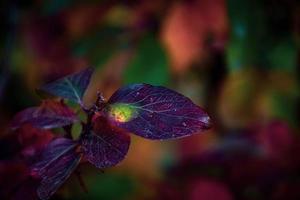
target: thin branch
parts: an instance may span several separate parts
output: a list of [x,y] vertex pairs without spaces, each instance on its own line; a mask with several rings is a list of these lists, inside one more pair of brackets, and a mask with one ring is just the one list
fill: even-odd
[[88,193],[88,190],[84,181],[81,175],[81,172],[77,169],[75,172],[76,175],[80,185],[83,191],[83,192]]

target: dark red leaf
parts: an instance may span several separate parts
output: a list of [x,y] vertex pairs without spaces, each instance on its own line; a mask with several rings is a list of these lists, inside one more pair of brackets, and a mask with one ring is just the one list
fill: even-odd
[[32,176],[41,180],[40,184],[37,190],[37,193],[40,199],[44,200],[45,199],[49,199],[65,181],[70,175],[79,163],[81,158],[81,154],[77,150],[78,146],[76,142],[66,138],[57,138],[50,143],[45,149],[40,156],[40,160],[32,166],[31,171]]
[[200,200],[198,199],[205,200],[210,200],[214,199],[223,200],[233,200],[233,197],[226,185],[224,183],[213,180],[203,178],[198,180],[194,180],[191,184],[189,190],[189,195],[188,199],[193,200]]
[[87,160],[98,168],[104,168],[113,166],[117,164],[124,159],[128,151],[130,143],[130,136],[123,131],[115,127],[111,126],[104,117],[98,117],[95,121],[94,133],[90,134],[91,135],[86,135],[82,138],[81,142],[84,154],[84,155]]
[[10,199],[11,196],[17,188],[17,186],[23,182],[28,176],[28,170],[27,166],[23,162],[15,160],[2,160],[1,158],[0,163],[0,199]]
[[24,110],[18,113],[14,118],[11,124],[11,129],[16,129],[20,127],[24,124],[28,123],[35,127],[39,128],[48,129],[65,126],[73,123],[77,121],[78,121],[78,119],[75,113],[68,107],[62,103],[48,100],[44,100],[40,107],[31,107]]
[[72,74],[57,80],[51,83],[47,84],[40,88],[40,89],[53,95],[65,98],[76,102],[82,105],[82,98],[85,92],[85,91],[89,84],[91,76],[92,76],[93,70],[92,68],[87,68],[77,73],[73,74]]
[[21,154],[26,161],[30,162],[48,143],[50,143],[54,136],[54,134],[49,130],[45,130],[39,129],[34,127],[29,124],[27,124],[18,129],[16,133],[18,134],[18,140],[20,144],[22,147]]
[[36,190],[38,186],[38,180],[34,179],[30,177],[29,177],[20,183],[19,184],[11,196],[13,196],[9,199],[14,200],[37,200],[38,198],[36,191]]
[[151,139],[167,139],[184,137],[207,129],[211,126],[209,117],[205,111],[195,104],[188,98],[176,92],[161,86],[154,86],[147,84],[133,84],[122,88],[115,92],[109,100],[105,111],[111,121],[118,127],[123,128],[140,136]]

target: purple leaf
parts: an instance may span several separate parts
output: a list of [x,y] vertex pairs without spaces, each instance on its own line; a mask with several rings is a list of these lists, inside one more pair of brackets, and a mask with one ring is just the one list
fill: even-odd
[[70,139],[64,138],[57,138],[53,139],[41,153],[41,154],[39,157],[39,161],[35,163],[32,167],[32,171],[37,171],[39,172],[45,167],[58,159],[64,154],[72,149],[73,149],[76,147],[77,143]]
[[89,162],[93,164],[98,168],[104,168],[113,166],[117,164],[124,159],[128,151],[130,143],[130,136],[121,130],[116,127],[110,126],[106,119],[102,117],[98,117],[95,122],[94,132],[88,135],[84,135],[81,141],[83,151],[85,157]]
[[65,181],[80,162],[81,156],[77,151],[77,147],[78,147],[77,143],[69,139],[63,138],[57,138],[51,142],[41,154],[39,161],[32,166],[31,171],[32,176],[39,178],[41,181],[39,186],[37,190],[37,193],[40,199],[44,200],[45,199],[49,199]]
[[34,107],[28,108],[16,114],[14,118],[11,123],[11,127],[12,129],[16,129],[20,127],[24,124],[28,123],[37,128],[49,129],[53,128],[60,127],[71,124],[79,120],[76,115],[71,109],[61,102],[57,102],[48,100],[44,100],[40,107]]
[[87,68],[77,73],[73,74],[72,74],[57,80],[51,83],[47,84],[40,88],[40,89],[53,95],[62,97],[76,102],[82,105],[82,98],[89,83],[93,72],[93,68]]
[[188,98],[176,92],[161,86],[154,86],[147,84],[134,84],[122,88],[115,92],[109,100],[105,111],[108,117],[113,124],[143,137],[151,139],[161,139],[159,140],[184,137],[207,129],[211,126],[209,117],[205,111],[195,104]]

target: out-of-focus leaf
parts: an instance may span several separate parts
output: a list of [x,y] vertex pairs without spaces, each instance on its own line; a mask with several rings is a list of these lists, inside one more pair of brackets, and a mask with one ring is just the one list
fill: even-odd
[[227,2],[228,8],[228,14],[230,19],[231,27],[231,33],[229,45],[227,47],[227,56],[229,69],[233,71],[237,70],[243,67],[252,66],[266,66],[267,62],[266,54],[268,50],[268,40],[270,37],[267,33],[266,17],[261,1],[253,1],[249,0],[245,1],[230,0]]
[[258,142],[262,147],[264,151],[265,154],[270,158],[280,160],[286,163],[288,159],[288,155],[293,152],[291,151],[296,140],[289,127],[288,124],[283,121],[276,121],[275,120],[270,123],[269,123],[265,126],[258,127],[257,129],[256,138]]
[[115,92],[109,100],[106,111],[109,118],[116,126],[123,128],[140,136],[151,139],[167,139],[185,137],[210,128],[210,118],[204,110],[196,105],[188,98],[176,92],[161,86],[154,86],[146,84],[133,84],[124,87]]
[[77,143],[69,139],[63,138],[57,138],[51,142],[41,154],[39,161],[32,166],[31,171],[31,175],[42,180],[37,190],[38,197],[43,200],[48,199],[51,197],[70,175],[79,163],[81,156],[80,154],[76,152]]
[[128,66],[125,72],[124,77],[124,82],[128,84],[129,83],[136,83],[143,82],[156,85],[167,85],[169,81],[168,65],[168,61],[165,53],[160,44],[158,40],[151,35],[148,35],[144,38],[143,38],[139,45],[135,56]]
[[69,75],[53,82],[45,85],[42,87],[40,89],[53,95],[54,95],[69,99],[78,103],[82,106],[82,99],[86,89],[88,86],[93,72],[93,68],[87,68],[83,70],[74,74]]
[[284,71],[293,73],[296,69],[297,65],[297,49],[296,45],[292,39],[290,38],[285,40],[284,40],[276,44],[275,43],[273,48],[270,48],[269,55],[268,59],[269,59],[271,69],[276,70]]
[[187,199],[194,200],[200,200],[198,199],[205,200],[210,200],[214,199],[225,200],[233,200],[233,196],[232,195],[225,184],[214,180],[210,180],[200,179],[201,180],[197,180],[193,181],[190,185],[189,192],[189,198]]
[[297,116],[297,111],[295,108],[297,107],[299,99],[299,95],[297,96],[292,95],[288,95],[278,91],[272,91],[272,92],[268,94],[270,95],[269,100],[271,113],[274,118],[285,120],[296,126],[297,126],[299,122]]
[[98,168],[104,168],[116,165],[118,163],[123,160],[127,153],[129,148],[130,142],[130,136],[123,131],[115,127],[111,126],[106,119],[102,117],[98,117],[95,121],[94,131],[95,132],[84,136],[81,140],[81,144],[83,149],[84,155],[87,160]]
[[14,129],[20,128],[23,124],[27,124],[28,123],[35,127],[39,128],[48,129],[59,127],[60,127],[71,124],[77,121],[78,121],[78,119],[75,113],[65,105],[62,103],[48,100],[44,100],[40,107],[34,107],[28,108],[16,114],[14,118],[11,123],[11,128]]
[[257,71],[245,70],[240,70],[232,73],[227,77],[223,85],[223,89],[220,96],[219,101],[219,106],[218,110],[219,114],[222,119],[223,123],[228,127],[240,128],[246,126],[250,123],[253,123],[253,121],[260,111],[258,109],[256,96],[258,96],[264,88],[260,84],[259,74]]
[[72,199],[78,200],[83,199],[99,199],[112,200],[131,199],[132,195],[137,189],[137,184],[132,176],[130,176],[127,174],[105,173],[104,174],[95,172],[85,176],[85,182],[89,190],[87,194],[82,193],[76,194],[77,191],[72,192]]
[[1,158],[0,165],[0,174],[1,178],[0,187],[1,185],[0,193],[0,197],[3,198],[3,196],[4,196],[14,189],[16,183],[19,183],[26,178],[27,174],[27,166],[23,162],[12,160],[6,161],[8,160],[2,160]]
[[113,54],[117,52],[125,46],[126,48],[127,39],[123,37],[124,33],[124,29],[117,27],[112,27],[108,26],[92,32],[81,38],[73,44],[73,54],[77,56],[82,56],[87,57],[91,64],[97,68],[99,68],[107,61],[113,56]]
[[228,26],[227,17],[226,1],[222,0],[214,0],[208,1],[196,0],[194,1],[183,1],[177,2],[170,8],[170,12],[168,12],[163,23],[161,37],[162,35],[162,40],[166,47],[170,56],[173,71],[177,73],[182,73],[189,69],[193,63],[203,61],[208,55],[209,45],[207,45],[207,40],[210,39],[210,46],[219,49],[223,49],[225,44]]
[[65,9],[69,6],[71,6],[72,2],[74,3],[74,1],[68,0],[47,0],[42,2],[42,6],[41,10],[47,14],[52,14],[52,15],[57,13]]
[[27,178],[24,182],[24,179],[20,184],[18,188],[14,193],[11,198],[7,198],[7,199],[20,200],[29,200],[38,199],[38,196],[36,190],[38,186],[38,181],[34,179],[30,178]]
[[22,147],[21,153],[27,161],[34,159],[34,156],[38,155],[43,148],[53,139],[54,135],[50,130],[44,130],[36,128],[29,124],[26,124],[22,126],[17,130],[18,140],[19,142]]

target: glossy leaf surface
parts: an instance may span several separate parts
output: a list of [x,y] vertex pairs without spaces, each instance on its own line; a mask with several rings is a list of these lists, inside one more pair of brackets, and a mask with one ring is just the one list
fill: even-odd
[[60,138],[53,140],[41,154],[41,160],[32,166],[31,170],[31,174],[41,180],[40,184],[37,190],[37,193],[40,199],[44,200],[45,199],[49,199],[51,195],[53,195],[57,190],[64,182],[70,175],[75,168],[79,163],[81,156],[76,150],[77,144],[73,141],[69,139],[63,138]]
[[35,127],[39,128],[48,129],[60,127],[71,124],[77,121],[78,121],[78,119],[75,113],[68,107],[64,104],[63,103],[54,101],[46,100],[38,107],[34,107],[28,108],[18,113],[14,118],[11,124],[11,129],[16,129],[20,127],[24,124],[28,123]]
[[83,151],[84,155],[87,160],[98,168],[104,168],[116,165],[117,164],[124,159],[128,151],[130,143],[130,136],[123,131],[115,127],[111,126],[103,117],[100,117],[95,120],[94,133],[85,136],[81,141]]
[[210,128],[210,119],[206,112],[198,106],[193,103],[190,99],[176,92],[161,86],[154,86],[147,84],[133,84],[124,87],[115,92],[109,100],[108,105],[105,111],[113,124],[143,137],[151,139],[167,139],[184,137]]
[[89,84],[91,76],[92,76],[93,70],[92,68],[87,68],[77,73],[69,75],[63,78],[57,80],[51,83],[45,85],[41,88],[40,89],[53,95],[61,97],[77,102],[77,103],[82,104],[82,98],[85,92],[85,91]]

